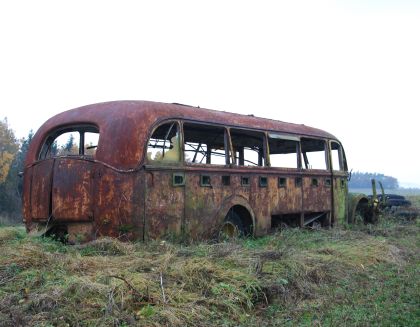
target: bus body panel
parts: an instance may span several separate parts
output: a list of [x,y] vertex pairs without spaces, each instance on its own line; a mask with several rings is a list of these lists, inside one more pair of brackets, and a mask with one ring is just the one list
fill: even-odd
[[52,206],[49,214],[53,216],[55,221],[67,221],[80,222],[93,220],[94,186],[94,162],[85,160],[75,160],[71,158],[56,158],[54,164],[52,171],[52,192],[51,196]]
[[182,233],[184,213],[184,194],[185,190],[183,186],[173,186],[173,177],[175,172],[179,172],[179,170],[147,169],[146,167],[145,174],[146,178],[145,189],[145,240],[151,239],[168,238],[176,239],[181,237]]

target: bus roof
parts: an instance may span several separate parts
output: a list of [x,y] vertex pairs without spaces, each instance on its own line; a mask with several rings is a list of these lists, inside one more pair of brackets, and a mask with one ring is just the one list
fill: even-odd
[[26,159],[26,165],[30,165],[36,161],[41,147],[48,135],[61,127],[83,124],[91,124],[98,127],[101,135],[96,155],[96,159],[104,162],[116,168],[125,170],[137,168],[143,156],[145,143],[152,127],[158,122],[170,119],[178,119],[252,129],[337,140],[334,136],[322,130],[306,126],[302,124],[296,124],[256,117],[252,115],[244,115],[177,104],[173,104],[144,101],[115,101],[89,105],[66,111],[54,116],[44,123],[37,132],[34,137]]

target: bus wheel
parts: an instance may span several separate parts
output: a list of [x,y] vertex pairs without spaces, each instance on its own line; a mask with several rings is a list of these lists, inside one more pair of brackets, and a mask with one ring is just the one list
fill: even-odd
[[238,214],[233,211],[233,209],[230,209],[224,221],[219,234],[219,239],[224,240],[228,239],[232,239],[240,237],[244,235],[244,228],[241,220]]

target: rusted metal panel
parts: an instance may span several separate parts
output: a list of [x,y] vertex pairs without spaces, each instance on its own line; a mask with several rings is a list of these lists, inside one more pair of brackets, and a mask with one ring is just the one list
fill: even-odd
[[84,242],[92,240],[95,237],[94,232],[94,224],[91,222],[87,222],[82,223],[78,222],[79,223],[72,223],[67,225],[68,229],[68,242],[72,243],[73,244],[79,242]]
[[[223,172],[207,171],[204,169],[200,171],[186,170],[185,201],[185,210],[186,232],[190,239],[207,239],[215,236],[220,225],[221,221],[216,215],[220,209],[224,200],[233,195],[238,194],[237,181],[240,179],[230,175],[230,186],[222,186],[222,178]],[[209,178],[210,185],[202,183],[204,178]]]
[[333,224],[341,224],[347,222],[347,209],[348,203],[347,174],[343,172],[333,172],[333,215],[332,220]]
[[303,187],[302,191],[303,197],[303,212],[330,212],[332,209],[331,205],[332,193],[332,189],[331,185],[328,185],[326,181],[331,178],[329,174],[317,175],[311,174],[303,178]]
[[23,219],[24,223],[30,223],[32,217],[31,208],[31,187],[32,179],[33,167],[29,167],[25,169],[24,174],[25,177],[23,181],[23,201],[22,205],[23,209]]
[[[249,194],[249,201],[252,208],[254,208],[254,212],[257,218],[256,227],[255,225],[256,234],[259,235],[265,234],[271,227],[271,210],[274,205],[274,203],[270,201],[270,195],[271,187],[275,178],[270,178],[262,172],[259,174],[254,174],[250,175],[250,185],[248,188],[243,186],[244,190],[246,190]],[[260,182],[260,177],[267,177],[267,187],[261,187]]]
[[165,237],[174,238],[178,238],[182,237],[183,222],[184,214],[184,195],[185,189],[184,185],[173,186],[173,174],[176,172],[182,175],[182,171],[146,170],[146,177],[145,194],[146,198],[145,205],[145,239],[157,239]]
[[54,166],[52,188],[52,215],[56,221],[72,221],[76,222],[85,221],[93,220],[93,185],[94,163],[86,160],[78,160],[71,158],[57,158]]
[[95,221],[94,232],[96,236],[106,235],[128,239],[143,239],[143,220],[142,213],[143,201],[141,195],[143,191],[143,184],[139,173],[122,173],[105,166],[100,166],[95,173],[96,189],[95,196],[94,213]]
[[[270,202],[273,206],[271,212],[272,215],[290,214],[295,213],[301,212],[302,208],[302,187],[296,183],[296,178],[302,178],[300,174],[294,174],[290,173],[286,172],[275,175],[275,178],[270,180],[271,200]],[[278,182],[279,184],[278,178],[285,178],[285,185],[279,187]]]
[[[47,220],[50,215],[50,208],[52,175],[54,162],[54,159],[50,159],[48,160],[42,161],[33,166],[31,189],[30,197],[31,201],[31,216],[32,220]],[[25,178],[29,178],[26,175]]]

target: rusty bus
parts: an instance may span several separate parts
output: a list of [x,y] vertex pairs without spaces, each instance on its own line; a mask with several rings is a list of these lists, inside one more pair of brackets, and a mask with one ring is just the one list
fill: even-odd
[[176,104],[169,104],[141,101],[118,101],[90,105],[61,113],[48,120],[34,136],[27,155],[24,174],[23,216],[28,231],[67,235],[71,243],[77,239],[88,240],[101,236],[124,237],[131,240],[144,240],[174,237],[192,240],[207,239],[221,235],[263,235],[282,224],[303,226],[315,224],[329,226],[352,220],[356,208],[367,201],[366,197],[349,198],[347,184],[348,173],[344,150],[339,140],[327,132],[306,126],[267,119]]

